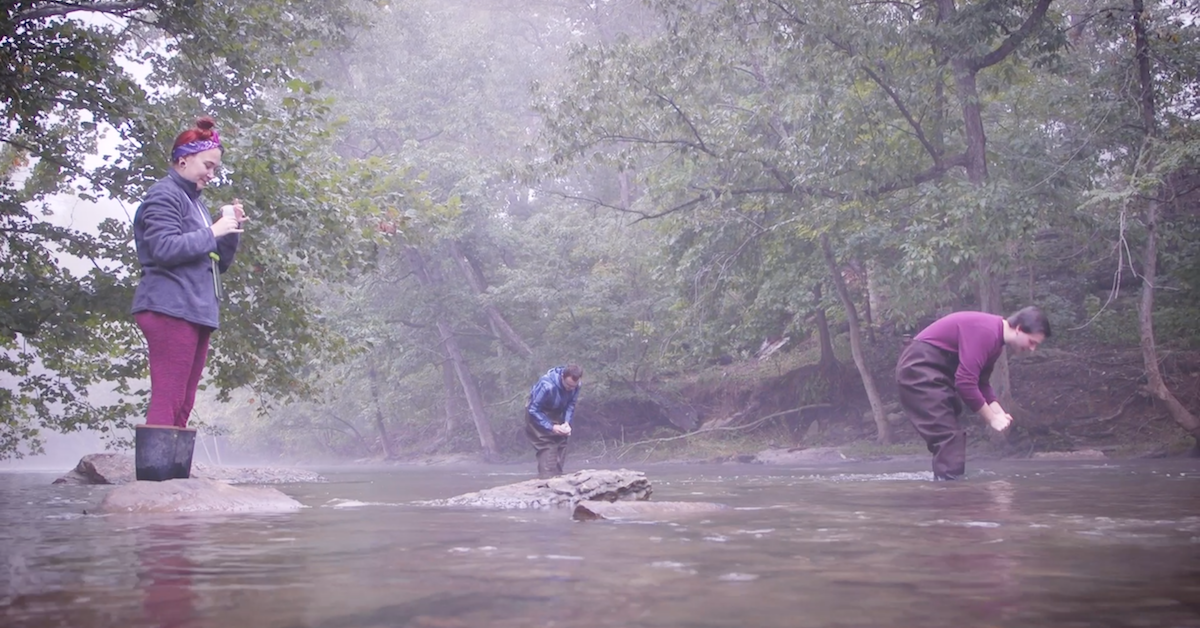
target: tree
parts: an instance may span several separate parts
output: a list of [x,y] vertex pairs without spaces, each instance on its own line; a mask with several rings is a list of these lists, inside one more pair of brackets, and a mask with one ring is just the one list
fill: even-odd
[[[656,36],[582,48],[576,59],[576,80],[548,95],[544,104],[552,165],[595,163],[636,174],[634,209],[648,219],[667,219],[683,213],[717,213],[765,205],[787,206],[783,219],[796,226],[791,234],[816,252],[821,239],[831,248],[869,231],[877,236],[872,261],[904,256],[904,248],[921,249],[926,244],[907,234],[913,223],[952,223],[952,232],[940,227],[954,265],[989,269],[997,255],[1042,215],[994,199],[1006,186],[988,182],[986,137],[978,79],[981,72],[1027,51],[1034,61],[1060,48],[1062,36],[1043,25],[1050,1],[989,3],[941,1],[936,6],[895,3],[781,2],[706,2],[704,11],[688,0],[656,1],[663,28]],[[882,404],[870,396],[881,442],[888,439]],[[988,269],[979,285],[989,285],[982,305],[993,310],[994,281]],[[864,361],[856,360],[866,388],[874,389]],[[953,117],[946,93],[958,95],[960,114]],[[593,204],[622,210],[613,200],[593,196]],[[858,325],[851,325],[852,345],[860,344]]]
[[[624,263],[642,260],[657,249],[649,229],[632,237],[611,219],[591,220],[552,195],[533,191],[520,177],[523,148],[535,138],[538,121],[530,106],[529,83],[553,75],[572,40],[594,38],[608,10],[637,3],[549,3],[533,14],[502,0],[483,2],[420,2],[392,5],[369,26],[353,31],[354,47],[322,54],[305,76],[322,82],[336,98],[333,114],[340,119],[332,145],[343,158],[387,159],[401,180],[413,172],[420,183],[406,192],[429,202],[421,216],[406,216],[378,247],[378,267],[355,274],[348,295],[327,295],[331,321],[357,352],[352,362],[364,367],[368,355],[377,360],[377,373],[389,384],[379,392],[390,434],[417,433],[437,424],[440,437],[422,444],[425,450],[481,449],[491,457],[521,437],[516,427],[525,392],[549,362],[571,359],[587,363],[590,397],[604,388],[605,372],[628,374],[630,356],[646,356],[656,337],[646,305],[666,300],[648,279],[650,264],[625,272]],[[368,391],[354,387],[355,408],[365,407]],[[376,429],[364,416],[355,418],[361,430]],[[474,433],[452,427],[472,425]],[[269,420],[287,420],[282,412]]]
[[[1137,97],[1143,142],[1134,163],[1136,169],[1154,174],[1142,182],[1144,198],[1135,200],[1142,205],[1141,219],[1146,231],[1141,270],[1141,296],[1138,308],[1140,344],[1147,375],[1147,391],[1166,408],[1170,416],[1195,439],[1193,454],[1200,455],[1200,419],[1183,405],[1166,385],[1160,368],[1154,328],[1154,316],[1155,290],[1159,288],[1158,258],[1160,254],[1158,243],[1162,226],[1162,205],[1168,200],[1169,188],[1162,179],[1169,179],[1176,174],[1171,167],[1165,172],[1160,171],[1158,161],[1162,150],[1159,115],[1156,94],[1160,91],[1152,64],[1153,55],[1150,44],[1150,24],[1152,17],[1143,0],[1133,0],[1130,13],[1134,35],[1134,56],[1136,60],[1138,93]],[[1166,23],[1181,29],[1182,24],[1168,19]]]
[[[63,431],[92,428],[112,434],[137,415],[135,382],[145,374],[144,348],[127,312],[136,278],[129,223],[107,219],[95,229],[56,226],[49,220],[56,194],[70,194],[84,201],[111,199],[136,203],[148,185],[165,173],[171,138],[201,113],[215,116],[227,148],[225,176],[208,197],[218,203],[240,196],[255,219],[228,284],[226,327],[217,337],[211,372],[221,390],[250,385],[271,399],[304,392],[298,373],[312,360],[326,358],[339,346],[315,318],[305,282],[334,277],[369,260],[371,233],[362,230],[362,217],[379,211],[379,200],[356,195],[374,176],[370,170],[352,170],[325,151],[324,99],[295,73],[300,60],[320,46],[341,44],[345,29],[358,18],[346,3],[317,0],[250,0],[241,2],[165,0],[66,3],[36,0],[6,3],[0,11],[0,37],[4,42],[0,88],[2,166],[0,173],[0,293],[9,303],[1,317],[0,458],[40,449],[40,430]],[[110,386],[122,396],[108,404],[94,404],[88,390]],[[84,274],[70,268],[71,257],[90,266]]]

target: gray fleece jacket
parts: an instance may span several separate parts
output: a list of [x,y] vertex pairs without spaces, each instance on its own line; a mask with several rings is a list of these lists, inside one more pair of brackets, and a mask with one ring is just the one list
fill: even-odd
[[239,234],[229,234],[216,239],[210,229],[212,220],[196,185],[173,171],[150,187],[134,218],[134,232],[137,255],[142,268],[140,280],[134,295],[132,312],[153,311],[215,329],[219,327],[219,303],[214,288],[213,265],[210,253],[219,254],[218,271],[223,273],[231,266],[240,240]]

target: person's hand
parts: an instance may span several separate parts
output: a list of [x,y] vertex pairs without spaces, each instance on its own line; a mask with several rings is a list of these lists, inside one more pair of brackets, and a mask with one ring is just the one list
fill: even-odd
[[249,219],[244,210],[243,205],[240,199],[235,198],[233,205],[235,215],[237,218],[240,225]]
[[556,424],[552,426],[552,432],[556,434],[563,435],[569,435],[571,430],[570,426],[566,424]]
[[215,237],[219,238],[230,233],[242,233],[239,221],[235,216],[224,216],[212,224],[211,229]]
[[249,219],[244,210],[242,202],[238,199],[235,198],[232,204],[221,206],[221,212],[222,216],[232,216],[237,219],[239,226]]
[[998,403],[994,401],[988,404],[987,409],[991,411],[985,414],[989,424],[997,431],[1003,431],[1012,423],[1013,419]]

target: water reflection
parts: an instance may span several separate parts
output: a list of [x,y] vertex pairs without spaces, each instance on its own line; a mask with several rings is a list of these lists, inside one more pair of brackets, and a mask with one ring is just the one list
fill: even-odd
[[196,547],[196,536],[192,525],[187,523],[153,523],[133,532],[138,562],[137,582],[143,596],[142,606],[145,618],[152,625],[174,628],[196,625],[196,607],[197,595],[193,588],[193,572],[196,566],[188,557],[189,548]]

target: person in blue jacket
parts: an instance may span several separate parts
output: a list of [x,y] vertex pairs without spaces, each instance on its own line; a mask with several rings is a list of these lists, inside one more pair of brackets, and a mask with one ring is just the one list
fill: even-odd
[[539,478],[545,479],[563,474],[567,442],[571,433],[571,422],[580,390],[580,382],[584,371],[579,365],[572,365],[553,367],[535,383],[530,392],[526,413],[526,423],[525,430],[536,451]]

